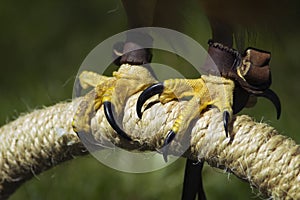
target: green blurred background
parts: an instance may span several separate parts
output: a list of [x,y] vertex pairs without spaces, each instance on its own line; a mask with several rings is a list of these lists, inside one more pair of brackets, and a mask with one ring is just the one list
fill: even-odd
[[[1,26],[0,39],[0,53],[1,57],[0,86],[0,125],[4,124],[15,119],[20,115],[45,106],[49,106],[59,102],[71,99],[73,85],[77,71],[86,55],[99,43],[109,37],[126,29],[126,17],[121,4],[117,1],[74,1],[62,0],[42,1],[32,0],[27,2],[2,0],[0,4],[0,22]],[[183,176],[184,160],[180,159],[171,165],[161,170],[145,174],[130,174],[117,171],[104,166],[91,156],[76,158],[39,175],[24,184],[11,196],[11,200],[24,199],[32,200],[43,199],[180,199]],[[258,48],[272,51],[272,63],[273,82],[272,89],[278,93],[282,102],[282,118],[277,122],[275,110],[267,100],[260,100],[255,108],[242,111],[254,117],[258,121],[264,121],[277,128],[281,133],[290,137],[299,142],[300,136],[296,131],[300,128],[299,120],[300,96],[299,80],[300,72],[299,66],[300,56],[299,50],[300,38],[298,30],[278,28],[279,32],[265,31],[256,32],[255,42],[249,44]],[[204,171],[204,183],[208,199],[259,199],[256,192],[246,183],[222,171],[205,166]],[[199,12],[197,6],[194,5],[182,10],[185,20],[184,32],[196,40],[205,47],[210,35],[209,25],[203,13]],[[292,22],[299,28],[299,22]]]

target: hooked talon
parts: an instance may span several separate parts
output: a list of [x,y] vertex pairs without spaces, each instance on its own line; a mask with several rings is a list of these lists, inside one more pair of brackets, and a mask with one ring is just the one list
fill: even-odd
[[224,128],[226,136],[227,138],[228,136],[228,126],[230,115],[228,111],[224,111],[223,114],[223,120]]
[[[200,79],[182,79],[166,80],[165,82],[152,85],[142,92],[138,99],[136,107],[136,111],[139,118],[143,117],[142,116],[142,108],[145,102],[151,97],[157,94],[160,95],[159,99],[162,103],[171,99],[176,98],[180,99],[185,97],[192,96],[182,113],[177,117],[171,129],[167,134],[164,141],[162,151],[165,162],[167,158],[168,149],[167,145],[173,140],[177,132],[182,132],[186,131],[191,121],[196,118],[199,114],[209,106],[212,105],[216,107],[221,111],[225,111],[223,115],[223,120],[226,137],[228,137],[228,125],[231,118],[232,106],[232,94],[234,86],[233,81],[226,79],[222,77],[212,76],[208,76],[202,75]],[[218,88],[221,83],[225,88],[225,93]],[[214,93],[213,97],[210,92],[209,94],[209,89]],[[174,93],[180,93],[180,96],[175,96]]]
[[165,137],[164,142],[162,147],[162,151],[163,157],[165,162],[167,162],[168,151],[169,147],[168,144],[174,140],[176,133],[172,130],[170,130],[167,134],[166,139]]
[[277,115],[277,119],[279,119],[281,114],[281,105],[279,97],[277,96],[275,92],[270,89],[265,90],[263,93],[256,95],[259,96],[264,97],[271,101],[275,107],[276,109]]
[[168,150],[169,146],[165,146],[163,147],[162,148],[162,152],[164,161],[167,162],[168,162],[168,157],[167,159],[168,154]]
[[[136,111],[139,118],[141,119],[143,114],[142,111],[141,111],[144,104],[148,99],[157,94],[161,94],[163,92],[164,88],[164,84],[162,83],[156,83],[158,84],[154,84],[143,91],[140,95],[137,101],[136,107]],[[166,162],[168,161],[167,157],[168,155],[169,145],[173,140],[175,137],[176,133],[172,130],[170,130],[167,134],[161,149],[162,151],[164,161]]]
[[104,101],[103,104],[104,108],[104,112],[107,120],[111,126],[117,133],[119,135],[125,139],[129,141],[133,141],[132,140],[118,125],[114,118],[113,114],[113,110],[114,108],[112,103],[108,101]]
[[136,111],[139,118],[141,119],[142,117],[142,107],[147,100],[151,97],[157,94],[161,94],[163,92],[164,88],[164,87],[163,83],[158,83],[149,87],[142,92],[139,97],[137,101],[136,107]]

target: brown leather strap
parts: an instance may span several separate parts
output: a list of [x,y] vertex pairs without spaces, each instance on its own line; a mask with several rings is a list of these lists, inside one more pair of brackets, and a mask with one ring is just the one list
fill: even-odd
[[241,54],[236,50],[222,44],[214,42],[211,40],[208,41],[209,47],[208,52],[210,56],[216,65],[220,76],[234,80],[236,86],[234,92],[234,102],[233,109],[234,113],[238,112],[246,106],[250,96],[261,96],[267,91],[271,84],[271,73],[269,65],[270,60],[271,56],[269,52],[253,48],[247,48],[243,54]]
[[253,48],[247,48],[242,55],[237,51],[222,44],[211,41],[208,42],[209,46],[208,53],[214,62],[217,66],[221,76],[231,79],[237,82],[242,88],[251,93],[255,94],[263,92],[266,89],[270,87],[271,83],[271,74],[270,70],[269,63],[271,57],[269,52]]
[[215,42],[211,40],[209,40],[208,43],[209,44],[208,53],[218,68],[219,71],[222,76],[226,77],[227,73],[230,71],[234,70],[234,69],[240,62],[240,56],[239,52],[234,49],[228,47],[220,43]]

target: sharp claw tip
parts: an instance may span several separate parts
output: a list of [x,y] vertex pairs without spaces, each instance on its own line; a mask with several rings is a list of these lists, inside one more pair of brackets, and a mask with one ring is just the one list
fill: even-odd
[[168,151],[167,147],[163,147],[162,152],[164,161],[167,163],[168,161]]
[[228,131],[229,130],[225,129],[225,135],[227,139],[228,137]]
[[277,113],[277,120],[279,120],[281,115],[281,113]]
[[281,116],[281,106],[279,102],[277,106],[275,106],[276,108],[277,116],[277,120],[279,120]]
[[228,124],[230,115],[228,111],[224,111],[223,114],[223,121],[225,133],[225,134],[227,138],[229,134],[228,133]]
[[270,89],[265,90],[262,94],[258,95],[261,96],[265,98],[266,98],[272,102],[276,109],[277,115],[277,119],[279,119],[281,114],[281,105],[280,100],[276,93]]
[[169,146],[168,146],[173,139],[174,139],[175,135],[176,135],[174,131],[170,130],[167,135],[165,139],[164,140],[163,146],[162,148],[162,152],[165,163],[166,162],[169,160],[167,158],[168,154],[168,150]]

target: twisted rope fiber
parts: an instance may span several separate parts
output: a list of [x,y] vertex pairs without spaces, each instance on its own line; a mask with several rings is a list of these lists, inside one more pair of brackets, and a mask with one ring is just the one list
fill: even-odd
[[[264,195],[278,199],[300,199],[300,154],[300,147],[292,140],[278,134],[276,130],[267,124],[254,122],[250,117],[243,115],[235,118],[231,128],[231,139],[225,137],[221,114],[214,108],[202,114],[200,119],[196,121],[188,134],[177,134],[175,141],[171,143],[169,154],[180,155],[185,149],[179,139],[186,139],[187,135],[191,148],[183,155],[196,160],[201,159],[207,162],[212,166],[229,171],[258,189]],[[81,155],[87,153],[71,127],[71,122],[77,107],[82,99],[79,98],[69,103],[60,103],[48,108],[41,109],[20,117],[16,120],[0,128],[1,149],[0,160],[0,199],[7,198],[19,185],[33,176],[77,155]],[[131,143],[117,137],[115,132],[110,127],[103,113],[102,107],[91,121],[92,133],[97,141],[105,145],[110,141],[118,146],[129,149],[152,150],[158,149],[163,135],[170,129],[176,117],[186,102],[170,102],[164,105],[157,103],[145,111],[142,120],[138,119],[135,112],[135,105],[138,94],[130,97],[126,103],[123,121],[123,128],[131,135],[135,142]]]
[[78,155],[85,154],[85,149],[72,129],[71,124],[73,115],[79,102],[79,99],[69,103],[59,103],[54,106],[34,111],[32,113],[21,116],[16,120],[7,124],[0,128],[0,199],[7,199],[22,183],[36,175],[62,162],[73,158],[74,155]]

